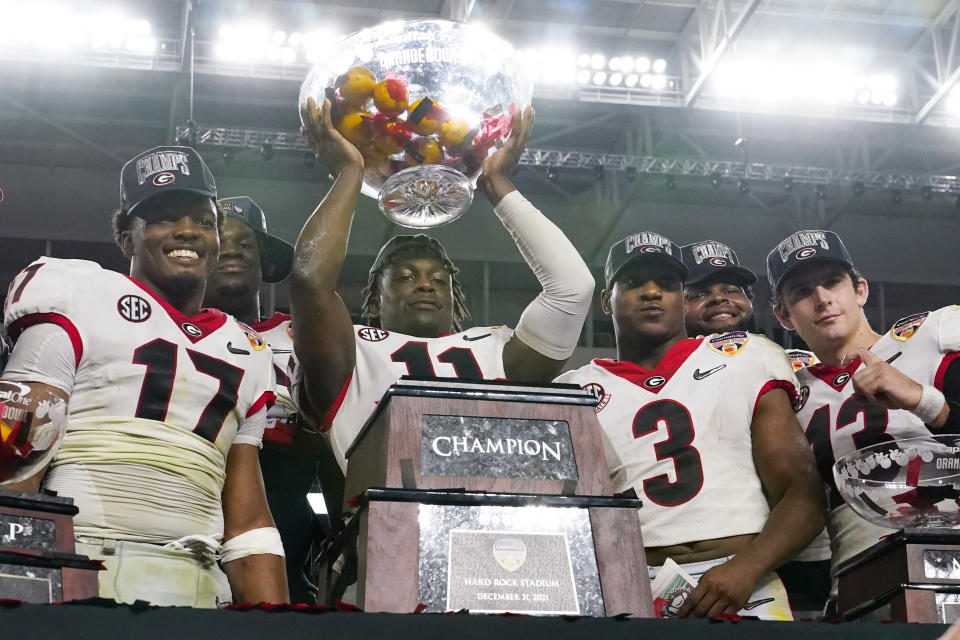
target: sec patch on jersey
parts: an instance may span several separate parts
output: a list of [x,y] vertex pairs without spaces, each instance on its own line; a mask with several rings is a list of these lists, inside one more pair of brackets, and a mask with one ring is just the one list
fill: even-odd
[[741,331],[729,332],[709,339],[709,346],[716,351],[724,355],[731,356],[742,350],[749,340],[749,333]]
[[929,311],[917,314],[914,314],[901,319],[894,323],[890,332],[893,338],[904,342],[914,335],[929,315]]

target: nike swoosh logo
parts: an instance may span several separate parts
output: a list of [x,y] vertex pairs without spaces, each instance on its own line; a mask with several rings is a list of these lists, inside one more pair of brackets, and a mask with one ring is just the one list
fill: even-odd
[[749,602],[744,605],[741,609],[748,611],[755,608],[768,603],[776,601],[772,596],[767,598],[761,599]]
[[472,336],[474,337],[464,335],[463,338],[466,341],[475,341],[488,337],[493,334],[490,333],[489,333],[477,336]]
[[234,348],[231,342],[228,342],[226,346],[228,351],[233,354],[242,355],[250,355],[250,352],[247,350]]
[[721,364],[717,366],[702,372],[697,368],[693,373],[693,378],[696,380],[701,380],[726,367],[726,364]]

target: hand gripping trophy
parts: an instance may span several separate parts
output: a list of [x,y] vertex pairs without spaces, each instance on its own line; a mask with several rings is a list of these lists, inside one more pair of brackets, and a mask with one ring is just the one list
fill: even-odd
[[473,193],[484,159],[496,149],[510,133],[512,114],[531,102],[532,84],[511,44],[481,27],[440,20],[392,21],[351,34],[338,44],[332,57],[314,67],[300,88],[301,108],[312,97],[318,105],[329,98],[336,129],[361,150],[366,165],[362,193],[378,199],[382,213],[401,226],[425,229],[450,222],[461,216],[472,203]]

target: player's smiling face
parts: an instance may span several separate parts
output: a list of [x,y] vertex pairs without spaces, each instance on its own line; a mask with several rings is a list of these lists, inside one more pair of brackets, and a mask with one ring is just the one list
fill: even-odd
[[445,268],[442,261],[430,251],[402,251],[395,255],[383,269],[379,278],[378,308],[381,328],[391,331],[421,337],[438,337],[453,331],[454,315],[452,276]]
[[742,328],[753,315],[753,307],[743,288],[739,285],[714,279],[709,279],[693,285],[688,285],[685,290],[685,309],[688,334],[692,336],[714,333],[723,333]]
[[213,271],[207,280],[207,297],[220,295],[241,296],[256,295],[262,280],[260,254],[257,238],[252,228],[241,220],[226,215],[221,229],[219,258]]
[[646,263],[637,265],[628,265],[617,276],[610,289],[603,291],[601,301],[605,313],[612,316],[618,338],[632,336],[658,340],[667,340],[684,334],[684,300],[681,276],[676,270],[666,265]]
[[216,207],[210,198],[188,193],[175,192],[143,203],[136,210],[129,230],[124,233],[122,243],[125,252],[131,259],[131,276],[147,285],[176,306],[185,299],[202,292],[206,279],[216,264],[219,250]]
[[816,350],[818,346],[845,340],[856,332],[866,320],[861,309],[868,297],[867,281],[853,282],[846,269],[838,264],[820,262],[803,266],[786,278],[779,288],[782,301],[774,310],[779,320],[787,329],[795,329],[802,338]]

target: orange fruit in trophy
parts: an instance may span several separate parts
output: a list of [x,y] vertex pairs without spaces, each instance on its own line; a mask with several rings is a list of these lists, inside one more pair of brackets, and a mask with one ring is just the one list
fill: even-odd
[[442,148],[436,140],[429,138],[420,138],[407,145],[405,152],[405,159],[408,165],[437,164],[443,159],[444,153]]
[[377,83],[374,74],[363,66],[355,66],[336,78],[334,86],[338,89],[341,97],[348,103],[357,106],[364,104],[371,96]]
[[434,134],[439,130],[441,123],[448,119],[446,112],[433,100],[425,97],[418,100],[410,106],[409,113],[407,121],[411,130],[416,133],[425,136]]
[[373,125],[375,133],[373,142],[373,146],[381,153],[387,155],[392,155],[398,153],[410,142],[412,136],[405,121],[392,119],[383,121],[375,116]]
[[378,83],[373,90],[373,98],[374,104],[379,112],[389,116],[397,116],[406,110],[408,106],[408,94],[406,86],[404,82],[398,79],[391,78]]
[[438,135],[440,143],[449,149],[460,146],[471,132],[471,129],[467,121],[459,118],[455,118],[448,121],[442,122],[439,128]]
[[366,146],[371,141],[373,132],[369,122],[369,116],[359,111],[348,113],[341,118],[336,128],[345,138],[358,147]]

